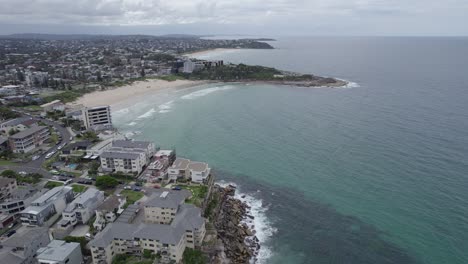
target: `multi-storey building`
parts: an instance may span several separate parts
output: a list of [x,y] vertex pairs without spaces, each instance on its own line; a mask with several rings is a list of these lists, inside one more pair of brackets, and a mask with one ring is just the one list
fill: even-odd
[[44,126],[35,126],[15,134],[9,137],[9,145],[11,149],[14,153],[27,153],[33,150],[37,147],[43,144],[46,140],[50,138],[50,133],[48,128]]
[[111,223],[115,221],[117,217],[123,210],[124,206],[126,202],[126,198],[123,196],[112,195],[107,198],[103,203],[96,208],[96,218],[93,224],[94,228],[99,231],[103,230],[107,223]]
[[176,180],[180,178],[190,179],[192,182],[199,183],[206,183],[207,180],[211,172],[211,167],[210,169],[207,163],[190,161],[191,160],[181,158],[177,158],[174,162],[172,166],[168,168],[168,176],[169,180]]
[[110,106],[95,106],[97,107],[84,108],[82,111],[83,116],[82,118],[86,129],[100,130],[107,129],[111,129],[112,127],[112,122]]
[[114,140],[112,143],[112,147],[103,152],[100,157],[102,169],[105,171],[118,171],[126,173],[140,173],[145,165],[146,166],[155,152],[155,148],[154,143],[147,141]]
[[[168,218],[163,221],[164,224],[154,224],[152,220],[145,223],[135,224],[119,222],[112,223],[106,226],[102,232],[98,233],[94,239],[89,244],[91,250],[94,264],[103,263],[111,263],[116,254],[125,254],[140,253],[145,250],[161,254],[161,262],[170,262],[181,263],[183,252],[187,247],[192,248],[197,248],[201,246],[205,233],[205,220],[201,215],[201,209],[189,204],[183,204],[183,200],[191,194],[178,191],[164,191],[164,192],[151,196],[150,201],[145,206],[145,219],[152,219],[146,216],[147,211],[152,214],[151,210],[160,212],[153,214],[165,215],[169,213]],[[164,206],[171,206],[177,204],[177,209],[167,211]]]
[[62,213],[61,225],[65,224],[68,225],[85,224],[94,216],[95,210],[104,200],[104,193],[94,188],[88,188],[87,190],[75,198],[65,209]]
[[67,186],[59,186],[50,190],[37,199],[32,202],[31,205],[24,209],[20,214],[20,219],[23,225],[34,226],[41,226],[52,216],[57,213],[61,214],[65,208],[67,204],[73,200],[73,192],[71,187]]
[[17,184],[16,179],[1,177],[0,178],[0,201],[2,201],[7,198],[11,196],[13,192],[17,189]]
[[13,236],[5,239],[0,242],[0,263],[11,264],[32,264],[37,263],[35,256],[38,249],[45,246],[49,243],[50,239],[49,238],[48,229],[43,227],[20,227]]

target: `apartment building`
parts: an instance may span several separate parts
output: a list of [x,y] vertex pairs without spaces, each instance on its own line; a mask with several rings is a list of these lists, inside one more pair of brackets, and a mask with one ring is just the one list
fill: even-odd
[[192,182],[202,184],[202,183],[206,183],[209,176],[211,172],[211,168],[209,168],[207,163],[201,162],[190,162],[189,166],[188,164],[188,169],[190,173],[190,177]]
[[79,195],[69,204],[66,207],[62,213],[62,219],[60,225],[63,226],[81,224],[85,224],[94,216],[95,210],[104,200],[104,192],[98,190],[94,188],[88,188],[86,191]]
[[100,158],[102,171],[118,171],[126,173],[141,173],[143,169],[148,163],[155,152],[155,148],[154,143],[147,141],[114,140],[112,143],[112,147],[102,152]]
[[82,115],[83,115],[82,119],[84,123],[85,128],[88,129],[98,130],[111,129],[112,127],[112,123],[110,106],[98,106],[94,107],[89,107],[91,108],[85,107],[82,111]]
[[1,177],[0,178],[0,201],[2,201],[5,199],[10,197],[13,193],[18,188],[17,185],[16,179]]
[[36,259],[39,264],[79,264],[83,263],[83,257],[81,252],[80,243],[70,242],[68,243],[64,241],[60,240],[53,240],[45,247],[39,248],[37,251],[37,255]]
[[33,150],[43,144],[46,140],[50,138],[50,133],[48,127],[44,126],[35,126],[15,134],[9,137],[9,146],[14,153],[27,153]]
[[[186,197],[190,197],[190,193],[186,193],[179,191],[163,191],[163,192],[153,195],[145,205],[145,223],[135,224],[119,222],[112,223],[106,226],[89,244],[92,253],[93,263],[111,263],[114,256],[118,254],[123,254],[140,253],[144,250],[149,250],[154,253],[159,253],[161,256],[161,261],[180,263],[182,259],[183,252],[187,247],[191,248],[200,247],[205,234],[205,220],[201,215],[201,209],[192,205],[183,203]],[[154,223],[159,221],[146,221],[146,219],[152,219],[153,214],[168,218],[162,220],[164,224]],[[171,210],[165,210],[170,206]],[[147,212],[152,216],[147,216]],[[174,210],[171,209],[176,206]]]
[[188,178],[190,174],[189,169],[190,160],[182,158],[177,158],[174,162],[171,167],[169,167],[167,171],[169,180],[173,180],[175,181],[180,178]]
[[57,213],[61,214],[66,207],[67,204],[73,200],[73,192],[71,187],[67,186],[58,186],[48,191],[37,199],[32,202],[30,206],[26,207],[20,214],[20,219],[23,225],[34,226],[41,226],[52,216]]
[[13,119],[0,123],[0,132],[5,133],[3,134],[8,134],[11,129],[21,131],[25,130],[30,127],[37,125],[37,121],[29,117],[21,117]]

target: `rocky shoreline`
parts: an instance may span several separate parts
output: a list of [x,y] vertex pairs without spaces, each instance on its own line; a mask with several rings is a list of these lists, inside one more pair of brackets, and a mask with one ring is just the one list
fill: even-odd
[[213,222],[218,234],[218,238],[222,243],[224,247],[224,252],[219,253],[218,262],[221,263],[254,263],[260,247],[259,241],[255,234],[254,226],[252,224],[248,225],[249,220],[253,220],[255,218],[250,213],[250,207],[245,203],[233,197],[237,188],[233,186],[222,187],[215,184],[213,192],[219,198],[219,205],[216,211]]

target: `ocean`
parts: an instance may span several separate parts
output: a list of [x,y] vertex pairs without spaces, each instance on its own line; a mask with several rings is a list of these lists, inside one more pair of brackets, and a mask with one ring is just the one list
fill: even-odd
[[468,38],[394,37],[297,37],[279,39],[271,43],[275,50],[223,50],[200,55],[203,59],[222,59],[228,62],[270,66],[285,70],[341,78],[351,82],[348,87],[319,89],[255,84],[209,84],[183,90],[162,92],[148,97],[133,105],[113,112],[114,124],[129,137],[154,141],[163,148],[175,148],[179,156],[209,163],[220,182],[234,182],[253,208],[255,229],[262,245],[257,263],[379,264],[383,263],[414,264],[468,264]]

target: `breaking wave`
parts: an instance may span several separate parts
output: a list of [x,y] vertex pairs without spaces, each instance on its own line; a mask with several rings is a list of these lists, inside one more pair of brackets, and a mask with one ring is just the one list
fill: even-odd
[[268,263],[269,258],[271,257],[273,253],[271,248],[267,247],[265,244],[277,231],[272,222],[267,218],[266,213],[269,209],[269,206],[263,204],[262,199],[256,198],[254,194],[246,193],[242,193],[239,186],[234,183],[220,180],[217,184],[223,187],[227,187],[228,185],[232,185],[237,186],[234,198],[246,203],[250,208],[247,212],[248,215],[251,215],[255,218],[251,219],[249,218],[243,219],[241,223],[246,223],[253,232],[257,238],[261,247],[260,247],[255,258],[251,259],[250,263],[256,263],[261,264]]
[[221,91],[233,89],[235,87],[229,86],[223,86],[221,87],[216,87],[208,88],[190,93],[181,97],[181,99],[187,100],[191,100],[196,98],[204,96],[217,91]]
[[156,110],[153,108],[150,109],[150,110],[143,114],[137,117],[137,119],[143,119],[151,117],[155,112],[156,114]]
[[174,101],[170,101],[168,102],[167,102],[163,104],[158,106],[159,111],[157,112],[160,113],[167,113],[171,111],[173,104]]

